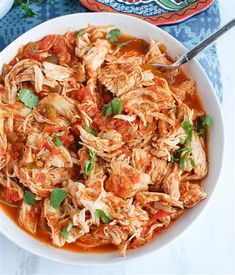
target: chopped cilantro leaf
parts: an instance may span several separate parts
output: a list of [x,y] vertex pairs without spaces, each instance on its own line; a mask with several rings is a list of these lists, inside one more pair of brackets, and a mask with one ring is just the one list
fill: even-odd
[[203,137],[205,137],[206,133],[207,127],[208,126],[212,124],[212,117],[208,115],[204,115],[206,116],[199,117],[195,122],[195,128],[198,133]]
[[111,102],[105,105],[103,109],[103,114],[106,116],[110,115],[112,113],[115,115],[120,114],[122,111],[123,107],[123,103],[122,99],[118,98],[114,98]]
[[34,10],[30,8],[28,4],[22,3],[21,4],[21,5],[23,12],[22,18],[26,18],[35,16],[37,14]]
[[61,235],[66,239],[68,239],[71,229],[72,231],[73,225],[72,223],[69,223],[66,228],[65,228],[61,230]]
[[19,92],[18,96],[21,102],[23,102],[25,106],[31,109],[32,109],[32,108],[37,106],[39,102],[39,97],[33,93],[33,92],[28,89],[21,89]]
[[35,203],[35,197],[37,196],[29,191],[25,191],[24,197],[24,201],[29,205],[34,205]]
[[95,153],[90,150],[88,150],[89,160],[87,160],[85,164],[84,171],[85,176],[87,176],[94,170],[95,158]]
[[114,115],[120,114],[122,111],[123,102],[122,99],[116,98],[114,98],[111,103],[112,107],[112,111]]
[[61,189],[56,189],[52,191],[50,197],[50,205],[56,209],[57,209],[61,206],[60,205],[65,198],[66,198],[67,194],[67,192],[65,190]]
[[182,170],[185,170],[188,160],[191,164],[194,168],[196,166],[193,158],[191,154],[192,148],[188,146],[180,148],[176,150],[175,150],[171,156],[170,162],[178,162]]
[[181,125],[187,135],[183,143],[183,144],[187,145],[190,141],[191,143],[192,137],[192,129],[193,131],[192,125],[189,120],[188,116],[185,116],[183,123]]
[[86,131],[94,136],[97,136],[96,132],[90,127],[89,126],[85,126],[85,129]]
[[106,36],[107,39],[112,43],[117,41],[121,34],[121,33],[120,29],[116,28],[117,29],[114,29],[108,32]]
[[96,209],[95,212],[96,216],[101,219],[103,223],[108,223],[112,221],[112,219],[106,215],[106,214],[103,210],[99,209]]
[[63,143],[60,136],[59,136],[55,134],[52,136],[53,140],[53,141],[57,148],[58,147],[59,147],[63,145]]
[[104,116],[109,116],[112,112],[112,107],[111,103],[106,104],[103,108],[103,112]]
[[84,29],[80,29],[80,30],[76,32],[77,36],[80,37],[84,35],[85,33]]

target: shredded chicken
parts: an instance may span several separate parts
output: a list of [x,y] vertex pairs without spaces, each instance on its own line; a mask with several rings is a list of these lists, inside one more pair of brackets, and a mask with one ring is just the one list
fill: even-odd
[[23,201],[21,206],[20,208],[19,217],[19,221],[20,225],[30,232],[34,234],[35,234],[37,230],[37,226],[39,217],[38,214],[38,210],[36,207],[29,205]]
[[171,64],[165,48],[156,41],[144,42],[137,38],[123,36],[115,26],[90,26],[75,32],[68,32],[63,35],[51,34],[38,41],[22,46],[17,55],[9,64],[5,64],[0,80],[0,204],[4,203],[14,211],[20,225],[36,237],[40,229],[46,231],[55,246],[68,247],[73,243],[87,251],[108,244],[118,248],[121,256],[125,256],[128,249],[133,249],[145,244],[172,224],[174,220],[207,197],[201,183],[208,173],[207,146],[207,128],[201,121],[207,113],[194,102],[199,102],[195,81],[186,77],[180,70],[168,74],[153,69],[149,64],[154,63]]
[[181,191],[180,201],[182,201],[184,205],[184,206],[188,208],[193,207],[197,204],[202,200],[206,198],[206,194],[202,187],[196,183],[182,182],[180,186],[180,193]]
[[147,190],[148,188],[148,184],[152,184],[151,179],[149,175],[141,172],[122,161],[114,161],[111,165],[111,170],[110,176],[106,183],[106,190],[112,192],[116,195],[124,199],[126,199],[134,196],[137,192]]
[[140,65],[136,65],[135,63],[127,63],[126,65],[125,60],[120,64],[109,64],[102,69],[99,78],[100,82],[109,90],[114,94],[120,96],[131,90],[139,87],[155,85],[153,81],[154,76],[152,72],[148,70],[143,70]]
[[100,67],[104,61],[107,54],[110,48],[110,44],[105,40],[103,40],[98,39],[91,47],[89,51],[84,55],[83,60],[86,66],[87,70],[90,74],[91,75],[95,73]]

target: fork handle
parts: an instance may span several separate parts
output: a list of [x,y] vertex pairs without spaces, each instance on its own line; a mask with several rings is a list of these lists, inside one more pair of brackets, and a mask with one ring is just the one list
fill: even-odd
[[204,40],[192,49],[187,52],[178,59],[174,64],[177,65],[181,65],[189,61],[193,58],[199,53],[206,48],[212,44],[221,36],[233,27],[235,26],[235,19],[232,20],[226,24],[213,34]]

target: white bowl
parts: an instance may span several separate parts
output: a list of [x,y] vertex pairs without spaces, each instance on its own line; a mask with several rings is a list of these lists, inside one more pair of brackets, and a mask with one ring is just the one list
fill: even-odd
[[0,19],[7,14],[7,13],[11,8],[13,6],[14,0],[0,0]]
[[[144,256],[161,248],[174,240],[187,229],[199,215],[209,202],[219,177],[222,166],[223,159],[224,137],[224,133],[222,117],[220,107],[212,87],[205,72],[197,61],[193,60],[188,64],[184,65],[184,69],[188,75],[196,81],[206,112],[213,117],[213,123],[210,129],[209,156],[209,173],[204,182],[206,192],[209,197],[194,208],[188,211],[178,220],[164,233],[160,234],[157,238],[148,244],[135,250],[128,251],[125,260],[133,259],[140,256]],[[13,42],[1,52],[0,71],[3,64],[8,62],[16,55],[17,50],[20,46],[29,42],[38,40],[46,35],[51,34],[58,33],[62,34],[70,30],[78,30],[90,24],[101,25],[108,25],[112,24],[118,27],[123,31],[127,33],[147,40],[152,39],[159,41],[167,46],[169,55],[174,58],[185,52],[185,48],[175,39],[167,33],[155,26],[130,16],[111,13],[83,13],[79,14],[73,14],[60,17],[50,20],[35,27],[21,36]],[[101,254],[86,254],[71,252],[50,247],[28,235],[12,222],[4,212],[0,210],[0,230],[5,236],[23,248],[33,253],[43,257],[63,263],[81,265],[104,265],[111,264],[124,260],[117,253]]]

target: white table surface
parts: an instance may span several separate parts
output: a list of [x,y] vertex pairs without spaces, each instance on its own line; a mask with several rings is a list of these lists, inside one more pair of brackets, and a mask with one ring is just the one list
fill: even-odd
[[[224,100],[222,104],[222,110],[224,115],[226,142],[224,168],[216,190],[207,208],[196,221],[183,235],[170,245],[140,260],[125,263],[125,261],[117,265],[106,267],[83,267],[73,266],[56,263],[34,255],[20,248],[0,234],[0,275],[28,275],[35,274],[39,275],[54,274],[65,274],[71,275],[76,274],[83,275],[87,274],[92,275],[101,274],[103,275],[112,273],[112,275],[127,274],[217,274],[235,274],[234,215],[234,205],[235,162],[234,158],[235,152],[235,144],[234,140],[235,134],[235,29],[223,37],[217,44],[219,57],[221,65],[223,88],[224,86]],[[222,22],[226,22],[235,16],[235,0],[220,0]]]

